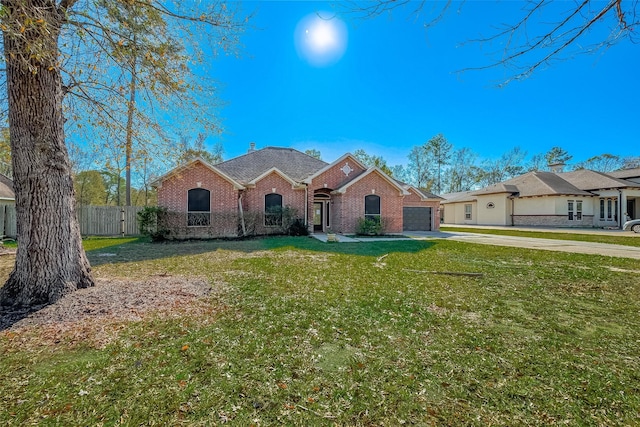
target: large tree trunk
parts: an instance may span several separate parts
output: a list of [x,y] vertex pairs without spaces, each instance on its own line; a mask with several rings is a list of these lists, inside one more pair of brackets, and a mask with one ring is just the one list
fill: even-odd
[[[0,305],[29,306],[52,303],[71,291],[93,285],[89,264],[83,248],[75,210],[74,194],[70,164],[65,142],[63,125],[61,76],[58,67],[58,33],[65,14],[57,10],[54,0],[29,0],[5,1],[6,22],[14,22],[23,27],[12,26],[3,31],[6,66],[10,132],[16,201],[18,246],[15,267],[7,282],[0,290]],[[38,49],[34,55],[34,47]]]

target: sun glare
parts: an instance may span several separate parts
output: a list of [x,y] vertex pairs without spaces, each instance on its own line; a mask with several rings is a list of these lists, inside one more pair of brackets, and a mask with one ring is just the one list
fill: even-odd
[[342,57],[346,49],[347,41],[347,32],[346,25],[332,14],[319,12],[309,15],[302,19],[298,24],[294,35],[296,48],[299,56],[305,60],[310,64],[317,67],[322,67],[334,64]]

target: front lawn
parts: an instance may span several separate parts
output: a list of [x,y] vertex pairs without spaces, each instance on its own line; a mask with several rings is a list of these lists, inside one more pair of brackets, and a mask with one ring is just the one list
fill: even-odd
[[[214,289],[204,302],[178,316],[152,316],[112,327],[112,337],[103,348],[91,337],[105,331],[81,329],[86,339],[47,341],[39,329],[7,330],[0,332],[0,425],[46,424],[51,425],[373,425],[634,425],[640,417],[640,270],[635,260],[478,245],[443,240],[325,244],[309,238],[270,238],[241,241],[152,244],[139,241],[88,250],[96,278],[145,281],[152,276],[206,279]],[[483,273],[478,278],[455,273]],[[9,272],[2,268],[2,280]]]

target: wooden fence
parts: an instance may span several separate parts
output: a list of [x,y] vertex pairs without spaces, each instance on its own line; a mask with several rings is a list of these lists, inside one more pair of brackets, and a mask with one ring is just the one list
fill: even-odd
[[[115,236],[124,234],[127,235],[139,235],[139,231],[137,219],[137,213],[143,208],[139,207],[99,206],[82,206],[77,208],[77,214],[82,236]],[[16,238],[16,218],[15,205],[11,204],[0,204],[0,236]]]

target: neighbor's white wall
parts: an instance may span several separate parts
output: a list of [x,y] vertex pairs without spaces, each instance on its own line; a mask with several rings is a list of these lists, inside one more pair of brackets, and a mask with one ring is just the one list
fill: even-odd
[[[477,204],[474,200],[473,202],[466,202],[452,203],[444,204],[444,224],[477,224],[478,212]],[[464,208],[465,204],[472,204],[472,220],[465,220],[465,212]]]
[[[554,198],[546,197],[535,197],[533,198],[518,198],[515,200],[514,213],[516,215],[553,215],[558,214]],[[566,212],[566,205],[565,207],[565,214]]]
[[[477,224],[486,225],[510,225],[510,207],[511,201],[508,199],[506,194],[494,194],[488,195],[477,196]],[[487,207],[488,203],[493,203],[495,207],[491,208]]]

